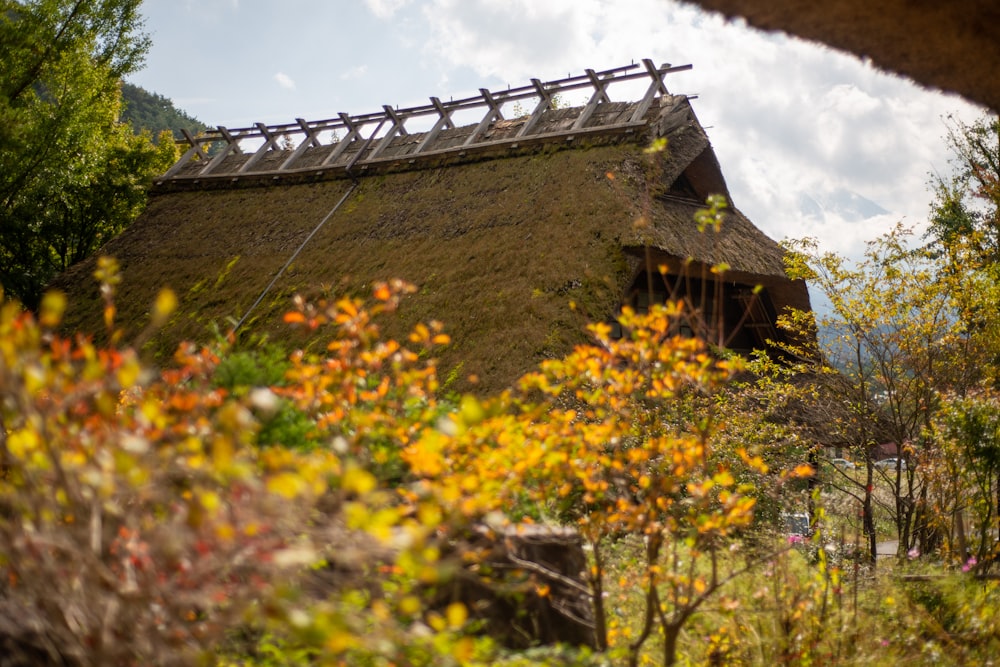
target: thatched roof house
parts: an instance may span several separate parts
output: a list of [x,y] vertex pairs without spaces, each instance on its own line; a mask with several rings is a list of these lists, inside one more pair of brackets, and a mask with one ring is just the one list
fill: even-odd
[[[425,132],[407,133],[401,121],[385,134],[355,132],[361,121],[342,116],[353,135],[324,144],[316,124],[297,148],[279,140],[282,130],[260,128],[264,143],[254,154],[230,150],[239,140],[230,130],[221,151],[183,162],[157,183],[145,214],[100,252],[117,258],[124,272],[118,299],[120,318],[138,332],[159,287],[170,286],[180,297],[180,310],[150,344],[164,354],[182,339],[206,339],[213,324],[225,331],[230,322],[245,319],[240,339],[266,337],[299,346],[319,343],[293,336],[280,321],[294,294],[365,290],[374,281],[399,277],[419,287],[387,332],[400,336],[415,320],[443,320],[454,342],[441,359],[442,376],[453,376],[455,389],[467,389],[466,377],[477,374],[481,392],[503,387],[544,358],[562,354],[586,338],[585,323],[612,319],[625,301],[641,307],[650,299],[689,295],[695,303],[722,288],[721,310],[712,320],[724,318],[731,347],[761,347],[775,333],[773,319],[785,306],[810,307],[805,285],[785,278],[781,249],[730,204],[721,233],[698,234],[693,217],[710,193],[730,197],[715,155],[686,97],[667,94],[660,70],[646,63],[654,82],[642,102],[610,102],[606,82],[618,75],[598,72],[591,104],[571,109],[549,109],[543,94],[578,78],[534,86],[542,98],[534,114],[508,121],[493,106],[479,125],[449,126],[450,110],[439,107],[439,123]],[[68,326],[93,332],[101,330],[92,260],[72,268],[55,285],[72,294]],[[707,266],[723,261],[730,266],[722,282],[704,281]],[[657,137],[667,138],[667,151],[651,156],[643,151]],[[647,275],[648,262],[668,267],[667,277]],[[274,285],[251,313],[247,313],[273,279]],[[482,92],[495,103],[501,93]]]

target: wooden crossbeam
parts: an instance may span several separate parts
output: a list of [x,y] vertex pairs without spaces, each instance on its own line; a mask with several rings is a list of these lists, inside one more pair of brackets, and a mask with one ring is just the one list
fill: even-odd
[[208,163],[201,172],[202,175],[206,175],[212,172],[219,165],[231,154],[237,154],[241,153],[239,142],[228,129],[222,126],[218,126],[218,131],[227,143],[224,149],[210,161]]
[[[644,59],[641,65],[635,64],[599,71],[587,69],[584,74],[547,82],[532,78],[530,85],[493,92],[481,87],[478,96],[444,102],[435,97],[429,98],[431,103],[404,109],[397,109],[387,105],[379,112],[353,116],[341,112],[336,119],[309,122],[297,117],[295,124],[271,125],[256,123],[254,127],[235,129],[220,128],[196,139],[186,132],[184,141],[189,147],[178,161],[164,174],[163,179],[175,178],[196,157],[206,162],[198,174],[210,175],[232,154],[241,152],[240,142],[261,139],[263,144],[233,173],[248,173],[269,151],[278,150],[280,138],[301,135],[302,140],[281,163],[277,171],[291,171],[308,149],[325,147],[319,136],[321,132],[345,130],[346,136],[330,149],[319,166],[323,168],[336,163],[345,152],[363,141],[365,146],[350,160],[350,167],[358,162],[376,159],[389,147],[396,136],[408,134],[404,123],[416,117],[436,116],[433,128],[422,136],[410,155],[430,151],[442,130],[455,128],[453,117],[456,112],[486,107],[485,114],[463,143],[463,147],[479,144],[491,124],[504,119],[502,109],[505,104],[534,98],[539,101],[513,138],[531,137],[535,132],[545,112],[551,108],[554,93],[588,88],[592,91],[588,102],[573,121],[570,131],[600,129],[589,126],[600,106],[612,102],[608,90],[612,84],[646,78],[651,82],[627,123],[640,124],[658,95],[669,95],[663,78],[669,73],[690,69],[690,65],[675,67],[669,65],[655,66],[652,60]],[[215,156],[208,156],[203,147],[216,141],[225,141],[224,149]],[[361,135],[361,129],[377,122],[379,130],[365,138]],[[380,138],[378,133],[387,122],[392,124]],[[369,151],[376,138],[379,142]]]
[[386,114],[386,120],[392,120],[392,125],[367,159],[374,159],[386,149],[397,135],[407,135],[404,125],[406,117],[399,114],[388,105],[384,105],[383,108]]
[[652,61],[648,59],[643,59],[643,64],[648,74],[652,80],[643,98],[638,105],[631,119],[634,122],[639,122],[644,118],[657,94],[661,92],[664,96],[669,95],[668,91],[663,80],[664,76],[671,70],[670,64],[664,64],[660,69],[656,68]]
[[541,118],[545,111],[551,107],[553,92],[548,89],[540,80],[532,78],[531,81],[539,98],[539,101],[530,117],[520,129],[516,136],[520,138],[528,135]]
[[265,124],[259,122],[254,124],[264,137],[265,141],[258,149],[239,169],[237,173],[242,173],[247,171],[266,154],[271,151],[279,149],[278,142],[283,135],[271,132]]
[[191,160],[196,156],[203,160],[208,160],[208,156],[201,147],[199,142],[186,128],[182,128],[181,131],[185,139],[191,146],[163,176],[164,179],[170,179],[184,167]]
[[340,156],[351,144],[359,139],[362,125],[355,123],[348,114],[341,112],[339,115],[341,121],[349,131],[345,138],[338,143],[322,162],[320,166],[325,166],[334,163]]
[[303,139],[293,152],[285,159],[279,167],[279,171],[288,170],[290,166],[296,162],[307,149],[311,147],[318,148],[322,147],[322,143],[318,140],[319,129],[311,127],[303,118],[297,118],[296,121],[304,135]]
[[439,114],[439,117],[432,128],[427,132],[413,153],[419,153],[433,141],[437,138],[442,129],[454,129],[454,124],[451,119],[451,115],[454,111],[446,108],[437,97],[430,97],[431,102]]
[[463,145],[467,146],[473,144],[489,125],[496,120],[503,120],[503,116],[501,110],[501,104],[496,101],[491,92],[487,89],[481,87],[480,92],[485,103],[488,107],[488,111],[477,126],[466,140]]
[[350,171],[368,149],[385,123],[388,118],[383,118],[365,141],[358,151],[351,159],[345,167],[345,171]]
[[603,79],[599,77],[595,71],[591,69],[587,69],[586,74],[594,88],[594,92],[587,104],[582,110],[573,125],[574,130],[583,128],[595,111],[600,103],[610,103],[610,99],[606,91],[607,87],[611,81],[609,74]]
[[208,153],[204,152],[199,141],[194,137],[191,134],[187,129],[183,128],[180,130],[191,146],[191,150],[202,159],[208,159]]

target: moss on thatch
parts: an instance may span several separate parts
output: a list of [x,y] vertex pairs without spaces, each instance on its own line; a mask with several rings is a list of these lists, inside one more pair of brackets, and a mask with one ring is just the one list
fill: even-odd
[[[629,248],[649,243],[667,256],[727,262],[745,276],[764,275],[772,282],[781,281],[781,250],[736,211],[730,217],[732,224],[720,238],[706,242],[695,232],[696,199],[670,196],[669,188],[683,173],[689,193],[724,192],[725,185],[705,136],[684,100],[685,113],[663,112],[659,128],[669,134],[671,153],[660,166],[651,166],[640,142],[541,151],[469,163],[382,173],[357,179],[357,187],[317,233],[248,320],[240,335],[283,340],[294,346],[315,346],[320,342],[292,335],[280,321],[295,293],[364,293],[374,281],[401,278],[419,288],[385,330],[400,337],[418,320],[442,320],[454,341],[441,357],[441,377],[455,376],[455,390],[469,389],[468,375],[479,376],[478,392],[499,390],[546,357],[561,355],[586,338],[585,324],[614,317],[638,267]],[[150,343],[154,352],[165,355],[182,339],[205,339],[214,324],[223,331],[243,316],[286,261],[352,185],[349,179],[330,179],[312,183],[174,191],[154,196],[139,221],[100,252],[118,258],[124,272],[118,298],[120,319],[139,331],[158,290],[167,285],[180,296],[180,310]],[[67,327],[99,332],[101,328],[92,259],[73,268],[55,284],[72,295]],[[638,231],[633,223],[642,215],[652,220],[652,227]]]

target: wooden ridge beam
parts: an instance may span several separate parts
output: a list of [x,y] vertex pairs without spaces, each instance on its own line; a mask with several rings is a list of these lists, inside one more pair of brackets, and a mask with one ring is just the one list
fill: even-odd
[[[199,173],[206,176],[216,171],[230,155],[242,153],[240,143],[246,140],[262,140],[262,145],[238,167],[227,172],[237,176],[251,173],[254,166],[271,151],[280,150],[279,140],[299,135],[303,138],[278,167],[278,171],[292,171],[307,149],[332,146],[318,167],[323,168],[333,165],[350,149],[362,141],[365,145],[350,159],[350,166],[379,158],[398,135],[409,135],[404,124],[415,117],[437,116],[432,128],[422,136],[410,155],[433,152],[433,144],[443,130],[456,128],[453,117],[456,112],[485,107],[486,112],[461,147],[475,146],[492,123],[504,120],[503,106],[508,103],[530,99],[538,100],[530,115],[516,133],[515,138],[526,138],[535,134],[545,112],[551,110],[554,94],[588,88],[592,90],[589,100],[571,124],[571,131],[586,130],[601,106],[612,102],[608,89],[613,84],[645,78],[651,80],[645,94],[632,113],[630,122],[641,122],[658,95],[669,95],[664,80],[666,74],[691,69],[690,65],[671,67],[668,63],[656,68],[652,60],[644,59],[640,64],[632,64],[600,71],[587,69],[584,74],[544,82],[534,77],[528,85],[496,91],[480,88],[478,96],[443,102],[437,97],[429,97],[430,103],[403,109],[384,105],[381,111],[358,115],[339,113],[337,118],[310,122],[296,117],[295,123],[276,125],[256,123],[253,127],[230,129],[221,126],[201,137],[192,137],[187,131],[182,142],[188,146],[181,158],[158,181],[179,177],[184,168],[197,158],[205,162]],[[321,132],[345,130],[346,136],[334,144],[324,144],[320,138]],[[210,157],[202,147],[218,141],[225,141],[224,149]],[[366,138],[362,137],[361,129],[377,122],[377,131]],[[392,123],[383,136],[377,136],[386,123]],[[368,152],[377,138],[379,142]]]

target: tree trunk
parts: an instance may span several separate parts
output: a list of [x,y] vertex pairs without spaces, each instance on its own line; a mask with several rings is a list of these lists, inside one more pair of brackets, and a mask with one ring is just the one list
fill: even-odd
[[869,561],[870,565],[874,568],[877,563],[877,538],[874,525],[873,509],[872,505],[873,471],[869,461],[867,475],[867,481],[862,509],[863,511],[863,532],[868,541]]
[[677,655],[677,643],[681,627],[679,624],[672,624],[664,627],[664,636],[663,665],[666,667],[671,667],[676,664]]

